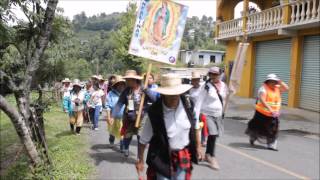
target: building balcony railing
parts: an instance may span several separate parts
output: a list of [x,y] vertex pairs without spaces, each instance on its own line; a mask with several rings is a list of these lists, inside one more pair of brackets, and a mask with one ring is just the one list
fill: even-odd
[[229,39],[241,36],[246,32],[248,36],[254,36],[258,34],[265,34],[276,31],[280,29],[284,29],[288,30],[293,29],[298,29],[310,27],[315,27],[319,26],[320,18],[320,5],[319,0],[297,0],[290,3],[278,6],[245,16],[241,18],[223,22],[217,24],[217,40]]
[[271,8],[258,13],[250,14],[252,15],[247,16],[247,31],[248,33],[252,33],[256,32],[269,30],[272,29],[279,28],[283,23],[282,14],[283,16],[283,8],[280,6],[272,8]]
[[240,18],[232,20],[223,22],[218,24],[219,28],[219,32],[218,34],[220,38],[225,38],[235,36],[239,36],[243,34],[243,19],[241,18]]

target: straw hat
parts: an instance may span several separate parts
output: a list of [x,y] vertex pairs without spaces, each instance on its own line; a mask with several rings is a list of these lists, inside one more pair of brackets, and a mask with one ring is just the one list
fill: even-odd
[[182,84],[182,79],[177,74],[169,73],[168,74],[162,75],[160,81],[161,87],[154,89],[154,91],[164,95],[179,95],[184,93],[192,88],[192,85],[186,84]]
[[216,66],[212,67],[211,67],[208,72],[209,73],[216,74],[220,74],[220,68]]
[[267,77],[265,81],[265,82],[269,80],[278,81],[280,80],[277,76],[276,74],[271,74],[267,75]]
[[122,78],[127,79],[136,79],[141,80],[142,78],[143,77],[139,76],[135,70],[127,70],[124,77]]
[[72,84],[73,86],[77,86],[82,87],[82,85],[79,79],[74,79],[73,83]]
[[104,79],[102,75],[98,75],[97,77],[96,75],[96,79],[100,80],[98,81],[104,80]]
[[125,80],[121,77],[123,76],[120,76],[116,75],[115,78],[115,80],[111,86],[115,86],[116,84],[121,82],[125,83]]
[[193,73],[192,71],[192,75],[191,79],[201,79],[201,76],[199,72],[195,71]]
[[92,75],[91,78],[93,79],[97,79],[97,75]]
[[68,78],[64,78],[66,79],[62,80],[62,83],[71,83],[70,79]]

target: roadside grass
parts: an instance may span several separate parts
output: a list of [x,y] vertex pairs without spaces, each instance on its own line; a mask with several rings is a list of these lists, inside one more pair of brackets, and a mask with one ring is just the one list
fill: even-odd
[[[14,128],[8,117],[2,112],[0,112],[0,160],[1,164],[0,179],[34,179],[32,178],[41,179],[88,179],[94,172],[94,167],[92,161],[88,155],[87,150],[89,149],[88,136],[88,128],[82,128],[82,135],[77,136],[70,132],[69,127],[68,118],[66,114],[61,111],[61,107],[57,105],[50,106],[50,111],[45,113],[45,127],[47,142],[49,150],[49,155],[54,165],[48,170],[39,170],[36,174],[32,174],[29,167],[28,158],[22,147],[22,146]],[[10,103],[14,103],[14,98],[9,96],[8,100]]]

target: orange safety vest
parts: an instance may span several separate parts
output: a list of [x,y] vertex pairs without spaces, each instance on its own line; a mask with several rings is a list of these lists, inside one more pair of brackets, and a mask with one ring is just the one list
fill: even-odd
[[[278,112],[280,111],[281,103],[281,95],[280,90],[279,88],[275,88],[275,90],[273,90],[270,88],[265,84],[263,85],[266,91],[265,102],[270,106],[273,111]],[[260,100],[259,99],[256,105],[256,110],[261,113],[267,116],[272,116],[272,113],[262,104]]]

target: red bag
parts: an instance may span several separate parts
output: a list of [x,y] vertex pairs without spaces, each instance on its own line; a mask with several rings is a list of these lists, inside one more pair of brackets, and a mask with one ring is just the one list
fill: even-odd
[[202,121],[204,125],[202,130],[205,137],[207,137],[209,135],[208,130],[207,121],[206,120],[206,116],[204,114],[200,114],[200,120]]

